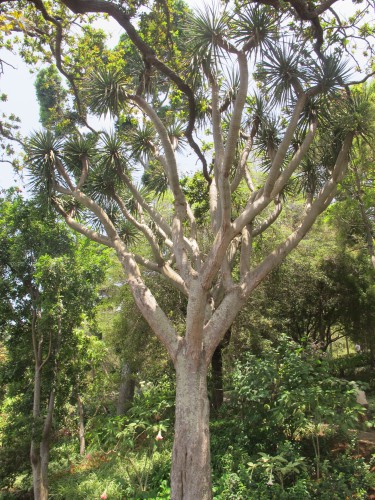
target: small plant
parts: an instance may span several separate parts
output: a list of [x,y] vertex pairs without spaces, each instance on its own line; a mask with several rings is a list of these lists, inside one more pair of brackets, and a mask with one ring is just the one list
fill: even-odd
[[303,457],[299,457],[292,461],[290,461],[281,453],[275,456],[260,452],[260,458],[255,462],[249,462],[248,467],[251,472],[250,479],[252,479],[253,474],[256,469],[260,469],[264,475],[268,478],[267,485],[272,486],[276,480],[280,484],[283,491],[284,491],[285,480],[291,476],[296,476],[306,469],[305,459]]

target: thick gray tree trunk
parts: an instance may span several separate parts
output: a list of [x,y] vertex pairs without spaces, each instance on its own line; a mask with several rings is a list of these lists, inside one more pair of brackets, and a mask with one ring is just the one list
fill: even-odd
[[211,479],[209,420],[209,403],[207,391],[207,365],[204,359],[200,360],[185,359],[181,354],[177,359],[175,364],[176,372],[176,410],[175,433],[172,461],[171,482],[172,491],[171,500],[208,500],[212,499]]

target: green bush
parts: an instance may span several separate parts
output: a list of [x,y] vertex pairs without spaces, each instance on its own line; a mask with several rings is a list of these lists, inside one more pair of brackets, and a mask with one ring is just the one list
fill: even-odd
[[362,409],[356,402],[356,385],[331,375],[329,361],[324,353],[312,347],[304,349],[286,337],[281,337],[277,347],[268,346],[260,356],[246,355],[234,368],[231,379],[231,390],[226,393],[229,401],[223,408],[219,419],[211,423],[215,499],[255,500],[270,499],[281,500],[364,498],[366,489],[370,484],[369,468],[362,459],[354,459],[349,452],[339,457],[334,457],[331,450],[335,441],[350,443],[351,435],[349,430],[356,427]]
[[227,415],[234,415],[237,420],[237,429],[240,427],[246,436],[250,446],[249,450],[254,449],[254,444],[270,449],[286,439],[293,441],[309,439],[313,442],[319,436],[328,436],[334,433],[344,433],[355,425],[362,409],[356,402],[356,385],[331,375],[329,363],[324,353],[314,348],[303,348],[283,336],[276,348],[268,347],[261,358],[250,355],[236,365],[232,377],[231,400],[227,407]]

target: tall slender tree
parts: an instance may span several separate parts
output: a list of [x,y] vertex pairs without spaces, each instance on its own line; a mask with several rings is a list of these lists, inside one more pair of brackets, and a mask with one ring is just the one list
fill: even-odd
[[[0,199],[1,216],[0,221],[0,275],[2,281],[0,319],[2,326],[2,340],[8,351],[8,360],[3,371],[14,376],[4,375],[10,395],[24,401],[24,411],[27,416],[32,415],[30,433],[30,460],[32,472],[34,497],[43,500],[48,498],[48,467],[54,416],[57,405],[69,397],[69,393],[76,385],[74,378],[84,360],[73,358],[78,349],[78,339],[73,330],[82,324],[84,312],[89,316],[97,300],[97,288],[90,283],[94,280],[100,282],[104,274],[104,261],[97,247],[71,233],[61,221],[57,223],[56,216],[50,213],[41,218],[40,207],[29,201],[25,201],[19,196],[9,195]],[[32,391],[24,390],[29,384],[33,387]],[[70,377],[65,376],[70,371]]]
[[[56,67],[64,74],[77,101],[77,112],[87,124],[86,106],[97,115],[109,114],[117,120],[117,132],[88,135],[81,133],[57,140],[51,132],[38,132],[29,141],[28,164],[37,194],[47,196],[71,228],[114,250],[125,271],[130,288],[142,315],[165,347],[176,369],[176,416],[171,478],[173,500],[211,499],[211,487],[207,371],[214,352],[254,289],[298,244],[335,197],[337,186],[345,174],[354,137],[367,132],[372,102],[365,98],[351,99],[349,66],[343,59],[353,37],[362,36],[366,44],[373,32],[364,19],[369,0],[348,24],[334,8],[335,0],[311,3],[304,0],[244,2],[204,8],[191,15],[180,1],[150,2],[142,9],[143,2],[121,2],[97,0],[63,0],[55,3],[33,0],[26,6],[38,22],[37,40],[46,51],[46,41],[50,40],[50,53],[56,60]],[[73,13],[79,16],[91,13],[107,14],[125,31],[125,49],[111,52],[97,46],[98,59],[81,57],[75,67],[62,42],[78,44],[67,36]],[[209,206],[210,232],[199,225],[181,187],[178,150],[183,146],[198,159],[206,182],[204,193]],[[304,191],[307,200],[290,233],[261,260],[253,250],[264,231],[271,231],[284,205],[294,204],[294,193]],[[144,276],[158,272],[187,302],[184,331],[178,330],[167,312],[161,308]],[[173,200],[168,210],[138,187],[132,177],[133,168],[145,168],[155,197],[167,187]],[[137,229],[149,247],[149,253],[136,253],[128,240],[129,228]],[[25,6],[25,2],[0,2],[5,9]],[[94,54],[93,47],[83,26],[88,53]],[[198,139],[208,129],[211,145]]]

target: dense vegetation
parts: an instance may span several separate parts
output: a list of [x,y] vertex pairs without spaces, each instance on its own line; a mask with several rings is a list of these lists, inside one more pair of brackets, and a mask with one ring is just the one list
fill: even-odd
[[[372,330],[375,305],[373,290],[373,272],[366,247],[338,226],[340,207],[335,205],[299,249],[269,277],[233,325],[230,341],[223,350],[224,386],[224,404],[212,410],[211,425],[214,499],[275,499],[366,498],[373,484],[371,448],[358,448],[358,430],[372,430],[375,423]],[[94,246],[88,255],[87,243],[59,226],[60,238],[56,248],[56,224],[46,218],[40,219],[34,205],[11,191],[1,201],[2,266],[3,278],[1,322],[3,330],[0,373],[2,388],[0,473],[3,499],[25,494],[31,487],[30,449],[32,397],[33,369],[30,304],[22,298],[23,286],[20,275],[15,275],[17,262],[25,266],[25,251],[29,256],[28,273],[41,285],[45,266],[50,279],[52,264],[85,255],[84,272],[101,273],[95,307],[82,314],[76,310],[83,305],[82,297],[91,300],[87,292],[74,290],[71,305],[65,292],[66,315],[74,318],[74,329],[66,331],[59,378],[55,385],[57,399],[50,440],[49,484],[51,498],[153,498],[170,498],[169,476],[174,419],[175,386],[172,366],[137,311],[124,278],[119,280],[117,264],[111,255]],[[42,369],[42,402],[48,402],[51,379],[57,347],[53,347],[50,360]],[[162,280],[158,291],[173,315],[186,305],[167,294]],[[365,388],[370,404],[368,411],[356,403],[357,388]],[[217,381],[212,370],[209,382],[213,406]],[[48,287],[48,307],[55,311],[54,296]],[[26,249],[40,231],[41,236],[36,248]],[[67,291],[67,269],[58,268]],[[88,274],[85,280],[78,279],[76,286],[92,285]],[[362,351],[356,354],[353,344],[360,344]],[[320,329],[306,320],[311,317],[315,319]],[[345,305],[348,295],[355,309]],[[280,226],[279,231],[288,223],[289,214]],[[327,318],[331,335],[327,341]]]

